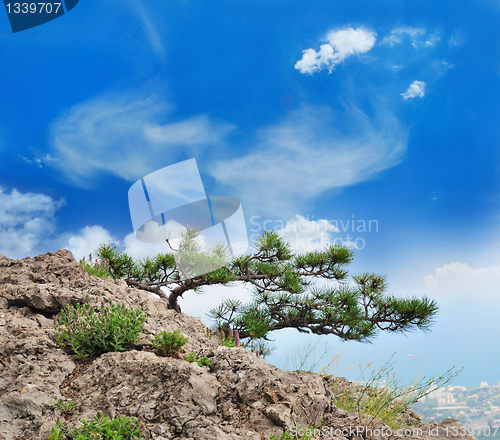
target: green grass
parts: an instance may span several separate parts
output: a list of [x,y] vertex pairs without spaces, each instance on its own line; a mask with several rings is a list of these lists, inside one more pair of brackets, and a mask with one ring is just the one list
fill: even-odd
[[[461,372],[461,370],[453,371],[455,366],[436,379],[432,377],[419,379],[419,374],[409,385],[402,385],[393,372],[393,354],[388,362],[377,371],[372,373],[367,381],[364,377],[364,373],[371,363],[363,369],[359,366],[362,385],[353,385],[345,387],[337,386],[332,389],[335,394],[334,405],[357,415],[360,420],[374,420],[374,423],[384,423],[394,429],[410,425],[411,421],[408,415],[412,411],[412,406],[421,398],[446,385]],[[288,357],[284,368],[291,365],[293,371],[302,371],[313,373],[321,361],[327,354],[329,347],[326,343],[324,353],[318,358],[315,350],[320,341],[314,345],[310,344],[302,350],[297,349],[295,357],[290,361]],[[318,373],[322,376],[334,376],[332,369],[338,365],[342,352],[337,355]]]
[[97,414],[91,422],[82,419],[82,424],[80,428],[76,428],[71,432],[67,432],[64,424],[57,420],[56,425],[51,430],[48,440],[98,440],[141,440],[145,439],[144,432],[144,427],[139,419],[132,417],[119,416],[118,418],[111,419],[101,414]]
[[[398,429],[409,424],[408,414],[411,410],[413,405],[421,398],[446,385],[462,371],[460,370],[453,372],[454,367],[436,379],[432,377],[426,380],[426,376],[419,380],[419,374],[410,384],[402,386],[393,372],[393,355],[385,365],[379,368],[378,372],[373,372],[368,380],[364,380],[363,371],[361,373],[364,385],[354,385],[347,387],[332,387],[335,394],[334,405],[351,413],[356,413],[360,420],[366,420],[366,416],[370,416],[368,420],[372,420],[379,419],[381,423],[388,425],[392,429]],[[379,385],[384,382],[384,386]]]

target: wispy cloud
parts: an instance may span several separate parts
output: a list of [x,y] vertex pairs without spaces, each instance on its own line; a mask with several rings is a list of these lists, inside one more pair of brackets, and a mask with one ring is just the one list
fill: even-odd
[[462,31],[458,30],[456,30],[452,35],[448,41],[449,46],[451,47],[455,47],[459,46],[463,44],[463,40]]
[[135,0],[130,0],[131,4],[136,10],[143,25],[152,48],[160,58],[164,59],[165,55],[165,51],[160,34],[159,33],[149,14],[144,6],[142,2]]
[[341,63],[347,58],[351,56],[368,52],[374,46],[376,39],[376,33],[370,30],[362,28],[348,28],[343,30],[330,31],[327,36],[327,43],[321,45],[318,53],[315,49],[310,48],[303,51],[302,59],[295,64],[295,69],[300,70],[301,73],[307,73],[311,74],[326,67],[331,74],[335,66]]
[[432,35],[434,36],[430,36],[429,39],[426,40],[425,43],[428,46],[432,46],[442,39],[436,35]]
[[425,35],[426,31],[424,28],[406,26],[394,28],[391,32],[389,36],[385,37],[381,42],[383,44],[389,44],[392,46],[401,43],[405,36],[410,37],[412,41],[412,45],[416,46],[418,43],[417,36]]
[[64,199],[57,201],[46,195],[37,193],[21,193],[15,188],[8,194],[4,188],[0,187],[0,251],[10,258],[23,258],[34,251],[36,247],[47,239],[56,229],[54,216],[57,210],[59,210],[65,203]]
[[204,148],[216,145],[223,145],[225,137],[234,127],[233,125],[213,122],[207,115],[199,115],[183,121],[163,124],[157,121],[163,120],[172,113],[172,108],[154,96],[146,97],[134,97],[121,94],[121,96],[112,95],[89,101],[73,107],[64,115],[53,123],[51,129],[51,141],[54,157],[58,160],[53,162],[53,166],[58,168],[74,183],[83,187],[91,186],[90,178],[103,173],[113,174],[130,181],[137,179],[159,168],[159,164],[170,164],[180,157],[180,152],[190,153],[194,156]]
[[251,154],[238,158],[220,161],[213,166],[211,171],[212,175],[222,183],[233,186],[244,206],[250,205],[256,210],[268,214],[293,214],[306,202],[328,190],[350,186],[375,177],[384,170],[398,164],[401,160],[406,149],[407,137],[396,118],[390,113],[381,114],[377,119],[371,119],[355,107],[346,108],[343,120],[326,107],[306,106],[292,113],[283,121],[263,130]]
[[405,100],[412,99],[417,97],[421,98],[425,96],[425,89],[426,83],[421,81],[416,80],[408,87],[407,91],[401,94]]
[[51,163],[55,161],[56,159],[52,158],[50,154],[46,154],[46,155],[40,158],[34,157],[30,159],[22,155],[22,159],[26,162],[30,164],[33,164],[40,168],[43,168],[44,163],[46,165]]

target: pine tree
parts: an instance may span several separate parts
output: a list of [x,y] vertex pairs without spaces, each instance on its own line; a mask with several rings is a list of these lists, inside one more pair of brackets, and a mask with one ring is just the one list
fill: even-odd
[[[267,340],[271,332],[286,328],[294,328],[301,332],[322,335],[333,334],[343,339],[370,342],[380,330],[391,332],[405,332],[417,329],[427,331],[438,311],[438,304],[426,297],[399,298],[386,294],[387,285],[385,277],[372,273],[365,273],[353,276],[351,284],[347,282],[348,278],[347,266],[353,259],[353,251],[345,247],[334,245],[324,250],[295,255],[288,244],[275,232],[265,230],[254,245],[255,254],[229,258],[227,249],[219,245],[205,252],[200,249],[196,240],[200,230],[188,228],[175,252],[158,254],[154,257],[135,261],[126,254],[109,245],[101,245],[96,252],[101,261],[107,260],[108,273],[114,278],[124,279],[129,286],[155,293],[167,301],[171,309],[181,312],[178,300],[186,292],[191,290],[198,292],[205,286],[218,284],[227,285],[237,282],[248,283],[254,287],[252,302],[245,304],[237,300],[227,300],[209,312],[217,328],[227,334],[230,330],[238,330],[240,338],[251,344]],[[212,263],[221,267],[205,274],[189,278],[191,268],[205,264],[208,271]],[[332,287],[314,286],[317,279],[329,280]],[[160,287],[166,287],[170,293],[165,293]]]

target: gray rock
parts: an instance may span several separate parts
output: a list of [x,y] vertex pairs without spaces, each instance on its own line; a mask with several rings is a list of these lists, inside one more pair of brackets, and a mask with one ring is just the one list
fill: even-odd
[[[80,426],[82,419],[91,420],[99,411],[112,418],[121,415],[142,417],[149,439],[163,440],[178,438],[202,440],[268,440],[271,434],[279,435],[297,425],[323,424],[321,439],[337,439],[354,438],[345,430],[362,424],[354,415],[333,406],[331,384],[336,381],[346,386],[353,385],[341,378],[325,378],[312,374],[282,371],[243,348],[220,346],[215,337],[207,337],[206,328],[200,320],[168,309],[165,301],[144,291],[128,287],[123,280],[100,279],[85,272],[66,249],[32,258],[12,260],[0,254],[0,440],[46,439],[57,418],[64,419],[65,415],[53,407],[54,399],[73,399],[77,405],[77,412],[65,420],[69,429]],[[95,359],[76,361],[55,342],[52,317],[65,306],[82,303],[87,299],[93,307],[99,307],[111,301],[142,310],[148,315],[139,342],[127,352],[104,354]],[[179,358],[158,356],[152,349],[151,340],[154,334],[163,330],[171,332],[178,329],[190,339],[183,353],[193,352],[199,357],[208,355],[213,365],[203,368]],[[448,438],[453,426],[462,427],[458,421],[449,419],[439,424],[421,424],[423,435],[403,435],[406,439],[431,440]],[[368,432],[362,438],[390,438]],[[396,433],[391,438],[400,438]]]

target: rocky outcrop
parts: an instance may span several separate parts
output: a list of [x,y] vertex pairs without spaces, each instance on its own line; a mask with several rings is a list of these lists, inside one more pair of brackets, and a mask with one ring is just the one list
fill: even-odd
[[[355,432],[356,428],[364,424],[355,416],[335,407],[332,402],[331,382],[341,378],[325,378],[312,374],[282,371],[241,347],[221,347],[215,337],[207,337],[206,328],[199,319],[168,309],[165,301],[141,290],[130,288],[121,280],[100,279],[86,273],[67,249],[21,260],[11,260],[0,254],[0,439],[46,439],[57,418],[64,418],[60,411],[53,408],[54,399],[73,399],[76,403],[76,413],[65,419],[69,429],[80,425],[82,419],[91,420],[99,411],[112,418],[121,415],[142,417],[149,439],[238,440],[268,440],[271,434],[280,436],[286,430],[291,430],[297,425],[322,425],[322,431],[314,438],[397,438],[378,432]],[[87,301],[96,308],[112,301],[130,308],[140,308],[148,315],[139,342],[126,352],[104,354],[96,358],[83,361],[75,360],[55,342],[52,317],[65,306]],[[153,334],[164,330],[170,332],[178,330],[190,338],[184,352],[195,352],[198,358],[206,355],[211,361],[211,367],[202,367],[181,359],[159,356],[152,350],[151,341]],[[440,425],[420,425],[423,434],[413,432],[400,435],[409,439],[452,437],[450,426],[462,426],[449,418]]]

